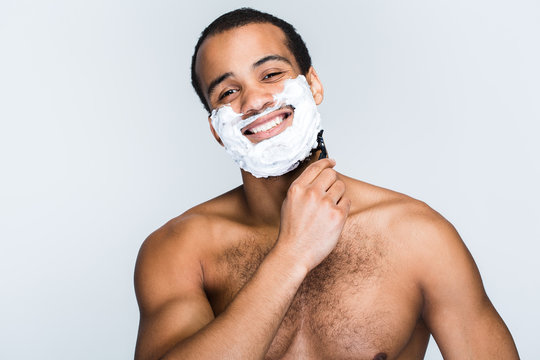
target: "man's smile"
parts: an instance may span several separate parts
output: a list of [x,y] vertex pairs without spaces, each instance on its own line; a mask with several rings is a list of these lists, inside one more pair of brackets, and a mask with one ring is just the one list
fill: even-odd
[[242,134],[246,136],[252,143],[257,143],[261,141],[272,137],[280,133],[292,124],[294,113],[294,109],[291,105],[286,107],[279,109],[259,118],[252,123],[242,129],[241,130]]

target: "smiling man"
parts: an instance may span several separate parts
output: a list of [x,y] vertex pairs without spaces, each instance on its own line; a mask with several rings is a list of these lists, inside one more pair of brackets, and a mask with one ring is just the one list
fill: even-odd
[[240,9],[221,16],[205,29],[195,49],[192,68],[193,85],[208,112],[211,132],[241,168],[242,185],[173,219],[150,235],[141,248],[135,270],[135,284],[141,317],[135,357],[142,360],[157,359],[423,359],[431,332],[446,359],[517,359],[518,355],[510,333],[487,297],[474,261],[453,226],[425,204],[407,196],[350,178],[333,170],[336,161],[325,158],[318,160],[326,150],[319,136],[320,121],[316,106],[323,101],[323,89],[303,41],[291,25],[273,16],[250,9]]

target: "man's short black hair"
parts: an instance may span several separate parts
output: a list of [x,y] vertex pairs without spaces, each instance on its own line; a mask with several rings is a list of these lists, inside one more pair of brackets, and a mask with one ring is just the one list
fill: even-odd
[[311,65],[311,58],[305,43],[293,26],[285,21],[270,14],[266,13],[250,8],[241,8],[222,15],[216,19],[204,29],[195,47],[191,65],[191,78],[192,84],[196,92],[207,111],[210,112],[210,108],[206,101],[200,85],[200,82],[195,71],[195,64],[197,55],[200,47],[204,40],[210,36],[222,33],[228,30],[250,24],[255,23],[270,23],[280,28],[286,36],[286,45],[293,54],[302,74],[306,75]]

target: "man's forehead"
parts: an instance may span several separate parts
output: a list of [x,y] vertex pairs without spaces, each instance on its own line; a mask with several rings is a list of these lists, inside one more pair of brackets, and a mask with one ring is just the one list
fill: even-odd
[[233,71],[237,68],[245,68],[262,57],[271,54],[276,54],[289,59],[291,63],[296,65],[295,59],[286,44],[286,36],[280,28],[274,25],[267,23],[254,23],[228,30],[224,32],[210,36],[202,44],[197,55],[195,70],[200,80],[203,88],[207,88],[209,80],[224,73]]

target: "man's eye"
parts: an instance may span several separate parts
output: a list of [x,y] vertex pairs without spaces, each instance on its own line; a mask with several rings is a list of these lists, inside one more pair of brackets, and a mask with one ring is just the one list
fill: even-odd
[[230,95],[232,94],[237,90],[232,89],[230,89],[224,92],[219,96],[219,100],[221,100]]
[[266,75],[265,75],[263,79],[268,79],[282,74],[282,72],[274,72],[270,73]]

